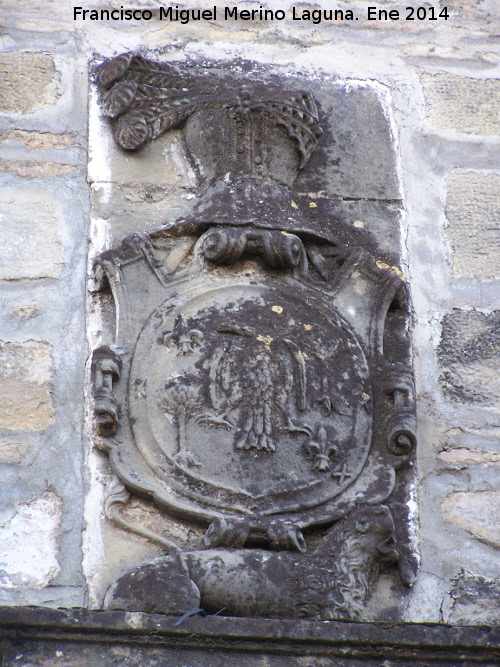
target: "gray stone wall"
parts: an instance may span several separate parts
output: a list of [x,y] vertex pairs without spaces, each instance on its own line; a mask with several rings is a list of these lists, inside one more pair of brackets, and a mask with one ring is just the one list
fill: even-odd
[[[104,309],[92,299],[86,270],[93,257],[132,231],[150,231],[189,212],[197,196],[196,178],[185,158],[179,133],[173,131],[132,158],[115,147],[88,79],[101,59],[138,48],[165,60],[219,61],[236,70],[248,60],[282,75],[307,79],[324,96],[323,112],[346,116],[338,131],[345,149],[327,192],[315,189],[314,177],[304,178],[298,205],[313,209],[336,197],[334,213],[346,223],[375,230],[389,256],[394,243],[401,243],[404,262],[400,268],[412,287],[414,361],[419,401],[418,487],[411,502],[422,567],[405,615],[408,621],[499,622],[500,492],[500,263],[499,53],[493,37],[498,28],[498,9],[494,0],[450,0],[449,19],[404,21],[405,8],[390,0],[378,3],[379,8],[401,10],[400,21],[367,20],[368,2],[339,3],[338,8],[351,9],[360,20],[314,23],[291,20],[291,3],[278,1],[262,5],[287,10],[286,21],[159,22],[157,12],[150,21],[74,21],[72,7],[78,3],[4,0],[0,17],[0,249],[0,464],[2,477],[0,523],[0,600],[2,604],[99,607],[107,584],[132,563],[159,553],[159,549],[110,525],[103,517],[104,488],[109,475],[106,460],[92,445],[85,413],[86,366],[90,349],[101,342]],[[327,95],[337,86],[362,100],[337,109]],[[152,525],[157,519],[153,509],[139,505],[134,511],[146,513]],[[157,10],[153,0],[138,0],[130,6]],[[177,538],[195,544],[199,536],[188,533]],[[327,2],[297,9],[329,8]],[[96,1],[86,7],[99,9],[105,5]]]

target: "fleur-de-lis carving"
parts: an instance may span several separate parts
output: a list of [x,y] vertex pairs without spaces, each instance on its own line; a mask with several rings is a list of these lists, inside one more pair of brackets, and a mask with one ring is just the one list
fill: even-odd
[[328,443],[328,435],[325,427],[320,425],[317,429],[315,439],[311,438],[308,444],[308,450],[312,453],[314,458],[313,463],[313,470],[320,472],[326,472],[330,470],[330,460],[337,452],[337,448],[335,445]]
[[185,356],[193,352],[195,347],[200,346],[203,340],[203,333],[197,329],[189,329],[186,318],[183,314],[179,314],[176,318],[173,330],[172,332],[165,331],[158,339],[158,343],[164,345],[170,349],[174,344],[178,349],[177,356]]

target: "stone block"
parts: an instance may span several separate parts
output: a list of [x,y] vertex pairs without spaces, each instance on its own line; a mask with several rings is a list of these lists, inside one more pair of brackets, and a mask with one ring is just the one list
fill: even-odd
[[0,162],[0,172],[15,172],[19,176],[25,178],[50,178],[66,174],[75,170],[74,166],[66,164],[56,163],[51,161],[41,162],[36,162],[32,160],[22,160],[13,159]]
[[15,129],[17,130],[4,130],[0,132],[0,143],[9,142],[21,143],[31,149],[64,149],[73,146],[76,142],[75,137],[70,134],[55,134],[47,132],[29,131]]
[[140,188],[144,185],[167,187],[186,188],[191,189],[196,183],[195,173],[189,164],[185,149],[178,132],[167,133],[155,140],[154,144],[150,144],[135,152],[122,150],[115,142],[111,143],[109,135],[110,127],[100,119],[100,124],[94,126],[90,133],[88,174],[89,182],[93,183],[114,181],[118,183],[123,182],[135,183]]
[[472,450],[465,448],[460,448],[443,451],[437,457],[447,465],[459,467],[476,464],[489,466],[490,465],[500,465],[500,452],[488,451]]
[[470,623],[489,625],[497,625],[500,618],[500,578],[490,579],[477,575],[463,569],[452,582],[452,587],[450,594],[452,602],[449,615],[445,618],[447,622],[459,625]]
[[458,309],[453,310],[442,319],[442,336],[438,351],[439,360],[442,371],[439,378],[444,393],[451,401],[482,405],[498,406],[500,394],[500,311],[496,310],[488,314]]
[[469,172],[452,172],[447,179],[446,215],[449,223],[447,234],[453,253],[453,273],[458,276],[469,276],[479,279],[489,279],[500,278],[500,228],[498,224],[500,217],[500,175]]
[[441,505],[441,514],[445,520],[467,531],[475,537],[496,547],[500,547],[500,526],[498,519],[500,512],[500,491],[483,491],[481,492],[459,492],[449,495]]
[[48,190],[34,185],[21,188],[5,188],[0,193],[0,245],[2,252],[0,259],[0,279],[8,280],[44,278],[54,278],[58,276],[64,264],[63,252],[64,248],[62,237],[63,215],[61,202]]
[[429,115],[426,121],[430,128],[437,130],[453,130],[462,133],[485,135],[492,135],[500,133],[500,116],[498,112],[500,101],[500,81],[492,79],[475,79],[446,74],[422,74],[421,80],[426,100],[429,107]]
[[81,667],[85,666],[128,667],[233,667],[394,667],[471,667],[478,664],[488,667],[498,666],[500,631],[498,624],[488,627],[477,625],[458,627],[437,623],[327,622],[245,618],[226,618],[223,613],[205,616],[193,615],[178,623],[177,617],[118,611],[90,611],[83,609],[0,606],[0,624],[4,631],[1,647],[4,667]]
[[2,439],[4,440],[0,440],[0,464],[19,464],[22,460],[27,446],[21,442],[11,441]]
[[54,419],[54,412],[51,393],[52,361],[51,347],[48,343],[30,340],[22,343],[12,342],[0,342],[0,428],[12,430],[33,430],[46,428]]
[[31,502],[19,505],[9,519],[0,526],[0,588],[11,590],[27,588],[39,590],[47,586],[60,570],[57,554],[57,533],[61,520],[62,502],[53,492],[46,492],[39,498]]
[[399,200],[401,196],[396,167],[396,153],[390,123],[383,106],[383,98],[380,91],[370,86],[348,86],[322,81],[301,82],[297,84],[311,90],[320,104],[322,112],[321,122],[324,132],[307,168],[299,173],[295,187],[299,193],[311,193],[319,198],[328,197],[333,198],[383,200]]
[[57,87],[58,77],[53,58],[49,55],[42,53],[29,52],[21,53],[0,53],[0,112],[9,113],[31,113],[43,107],[54,103],[58,95]]

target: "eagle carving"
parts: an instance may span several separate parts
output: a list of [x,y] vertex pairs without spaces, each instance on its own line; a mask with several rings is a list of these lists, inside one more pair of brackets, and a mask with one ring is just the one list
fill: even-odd
[[[210,382],[210,399],[214,413],[204,413],[197,421],[236,430],[235,449],[276,452],[275,431],[310,434],[310,429],[305,425],[297,425],[292,421],[291,413],[305,411],[307,402],[306,369],[304,357],[297,345],[289,339],[274,339],[269,336],[256,335],[252,328],[231,323],[225,323],[217,327],[217,332],[225,337],[213,354],[209,376]],[[239,417],[235,417],[230,415],[237,410]]]

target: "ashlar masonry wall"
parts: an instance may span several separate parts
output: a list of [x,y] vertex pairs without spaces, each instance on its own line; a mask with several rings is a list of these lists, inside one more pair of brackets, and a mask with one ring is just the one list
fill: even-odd
[[[390,129],[395,160],[393,193],[370,186],[365,163],[346,173],[341,158],[332,191],[343,220],[355,226],[372,225],[376,206],[381,230],[394,205],[404,241],[402,267],[412,294],[414,361],[418,393],[419,440],[417,462],[419,483],[411,503],[422,566],[405,614],[408,621],[444,621],[454,623],[499,622],[500,523],[500,181],[498,8],[493,0],[434,2],[436,8],[448,7],[448,20],[368,21],[368,2],[338,3],[338,8],[351,9],[359,21],[293,21],[290,2],[274,1],[263,5],[288,12],[285,21],[159,22],[158,6],[150,0],[138,0],[130,7],[152,10],[151,21],[83,21],[72,17],[77,2],[4,0],[0,13],[0,461],[2,479],[0,513],[0,601],[10,605],[88,606],[99,608],[107,584],[131,563],[159,553],[159,549],[110,525],[103,515],[104,490],[109,474],[105,458],[92,444],[85,394],[89,352],[102,336],[87,276],[91,259],[132,231],[150,231],[189,212],[198,197],[196,179],[185,159],[178,131],[165,136],[139,156],[125,155],[113,144],[90,81],[102,59],[127,51],[140,51],[167,61],[220,61],[237,68],[246,60],[319,83],[324,78],[376,95]],[[377,128],[368,109],[344,143],[378,145]],[[405,14],[404,7],[387,0],[376,6]],[[305,191],[303,200],[321,204],[321,193]],[[329,8],[324,1],[314,5],[296,4],[299,9]],[[199,537],[184,534],[186,543]],[[87,8],[103,8],[97,1]]]

